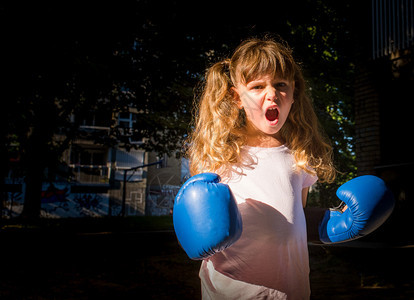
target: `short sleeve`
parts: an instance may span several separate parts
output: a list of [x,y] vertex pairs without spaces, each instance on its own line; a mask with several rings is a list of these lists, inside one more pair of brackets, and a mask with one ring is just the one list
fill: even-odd
[[316,175],[308,173],[308,172],[303,171],[302,170],[303,174],[302,188],[306,188],[309,187],[317,182],[318,178]]

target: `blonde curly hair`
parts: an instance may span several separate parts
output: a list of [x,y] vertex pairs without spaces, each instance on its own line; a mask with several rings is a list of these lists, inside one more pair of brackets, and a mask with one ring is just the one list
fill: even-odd
[[285,79],[295,82],[294,98],[295,102],[284,125],[280,131],[287,147],[291,150],[296,162],[296,166],[309,173],[316,173],[321,182],[333,182],[336,173],[332,160],[332,149],[321,128],[309,97],[306,92],[306,84],[300,68],[293,58],[289,47],[283,44],[270,39],[251,39],[242,43],[235,51],[232,57],[216,63],[207,70],[200,100],[196,110],[195,129],[189,138],[188,145],[189,145],[188,154],[190,161],[190,171],[192,175],[204,172],[215,172],[220,174],[226,167],[242,162],[241,149],[246,143],[246,118],[244,110],[240,110],[235,101],[233,87],[240,83],[244,84],[260,76],[265,75],[279,76]]

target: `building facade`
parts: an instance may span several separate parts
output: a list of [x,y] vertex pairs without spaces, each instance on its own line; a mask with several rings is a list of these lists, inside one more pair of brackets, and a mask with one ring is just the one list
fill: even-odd
[[[166,156],[161,158],[152,153],[139,149],[142,141],[134,140],[130,133],[136,117],[136,112],[132,111],[111,116],[96,115],[92,112],[84,116],[73,116],[73,121],[78,117],[82,118],[80,129],[80,137],[73,141],[63,155],[62,159],[66,169],[66,176],[57,176],[53,182],[43,182],[41,194],[41,217],[49,218],[78,217],[123,216],[166,215],[171,213],[175,195],[178,191],[181,179],[180,159]],[[13,218],[19,216],[23,210],[25,194],[25,178],[11,169],[9,175],[5,179],[7,190],[3,199],[1,209],[3,218]],[[115,117],[121,135],[130,138],[129,149],[123,148],[118,145],[112,147],[94,143],[94,136],[107,136],[110,132],[110,120]]]
[[[362,6],[360,20],[358,24],[359,38],[356,42],[360,48],[356,70],[355,95],[355,130],[356,162],[358,175],[372,174],[383,178],[395,195],[396,205],[394,212],[384,230],[388,229],[393,234],[384,234],[389,238],[404,240],[414,238],[412,233],[407,226],[409,217],[408,213],[414,209],[414,196],[411,186],[413,180],[412,169],[414,165],[414,160],[411,149],[411,138],[414,127],[412,120],[412,111],[414,100],[412,89],[414,85],[414,1],[373,0],[366,6]],[[370,18],[365,17],[370,14]]]

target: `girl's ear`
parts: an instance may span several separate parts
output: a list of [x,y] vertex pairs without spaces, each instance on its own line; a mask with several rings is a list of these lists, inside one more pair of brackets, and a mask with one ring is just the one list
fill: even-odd
[[232,96],[233,96],[234,102],[238,107],[240,109],[244,108],[243,107],[242,102],[240,98],[240,96],[236,88],[234,87],[232,87],[230,91]]

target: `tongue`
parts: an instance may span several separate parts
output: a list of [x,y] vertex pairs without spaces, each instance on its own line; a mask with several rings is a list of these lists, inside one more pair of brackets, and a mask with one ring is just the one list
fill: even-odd
[[267,110],[266,114],[266,118],[270,121],[273,121],[277,119],[279,113],[277,109],[272,109],[274,110]]

